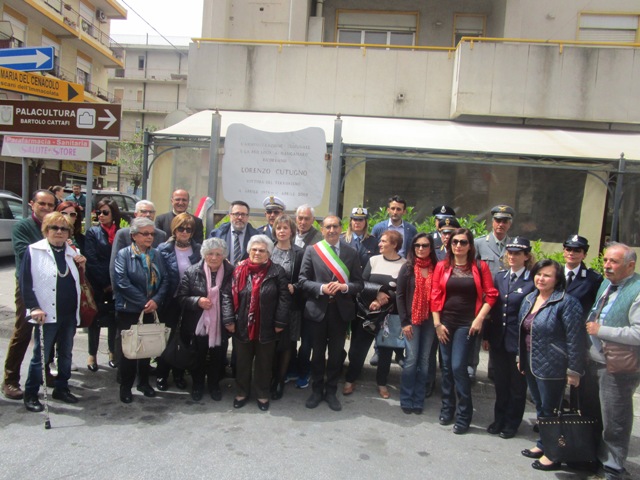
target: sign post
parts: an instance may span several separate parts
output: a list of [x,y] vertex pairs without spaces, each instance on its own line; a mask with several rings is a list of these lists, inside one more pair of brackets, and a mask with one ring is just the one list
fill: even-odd
[[84,86],[82,85],[61,80],[55,77],[39,75],[3,67],[0,66],[0,89],[15,91],[26,94],[41,97],[49,98],[65,102],[84,102]]

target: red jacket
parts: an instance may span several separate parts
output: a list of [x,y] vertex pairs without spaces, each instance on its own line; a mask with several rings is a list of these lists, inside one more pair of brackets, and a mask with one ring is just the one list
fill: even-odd
[[[480,260],[472,263],[472,272],[477,292],[475,314],[476,316],[485,302],[492,307],[497,299],[499,292],[494,286],[491,272],[487,264]],[[446,261],[441,261],[435,266],[432,288],[431,302],[432,304],[432,311],[441,312],[444,306],[446,299],[446,285],[450,277],[452,271],[452,267],[448,266]],[[481,267],[481,273],[478,269],[477,262],[479,262]]]

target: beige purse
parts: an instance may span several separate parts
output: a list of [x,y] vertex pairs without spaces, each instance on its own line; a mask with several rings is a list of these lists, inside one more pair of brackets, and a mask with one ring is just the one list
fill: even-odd
[[127,359],[142,359],[155,357],[159,357],[166,347],[168,338],[171,330],[164,324],[159,322],[157,312],[153,311],[155,323],[149,324],[143,324],[144,312],[141,312],[137,324],[132,325],[130,329],[121,331],[122,348],[123,354]]

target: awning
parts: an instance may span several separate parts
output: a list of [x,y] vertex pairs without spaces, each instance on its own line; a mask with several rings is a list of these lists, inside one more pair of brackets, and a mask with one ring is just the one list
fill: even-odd
[[[488,154],[613,161],[618,161],[622,152],[627,160],[640,161],[640,134],[632,133],[507,126],[491,124],[481,125],[447,121],[349,116],[342,116],[342,141],[345,146],[354,147],[389,148],[407,150],[413,149],[434,152],[464,152],[476,154]],[[264,131],[279,132],[294,131],[313,126],[324,129],[328,141],[333,141],[335,116],[282,113],[221,111],[222,123],[221,134],[223,138],[230,124],[239,123]],[[151,133],[158,145],[171,137],[187,140],[194,137],[210,138],[213,110],[207,110],[195,114],[168,128]]]

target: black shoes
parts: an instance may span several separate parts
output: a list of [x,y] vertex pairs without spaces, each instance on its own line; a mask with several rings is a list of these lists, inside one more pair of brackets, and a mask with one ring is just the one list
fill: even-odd
[[203,399],[203,390],[201,389],[194,389],[191,394],[192,400],[197,402]]
[[401,407],[403,413],[408,414],[409,414],[413,413],[413,409],[408,407]]
[[216,388],[211,388],[210,390],[210,394],[211,398],[215,401],[221,401],[222,397],[222,390],[218,387]]
[[259,400],[257,400],[257,404],[259,409],[262,411],[268,411],[270,406],[269,402],[270,401],[262,402]]
[[325,396],[325,400],[328,404],[331,410],[336,411],[340,411],[342,410],[342,406],[335,393],[327,393]]
[[278,400],[282,398],[283,396],[284,390],[284,386],[285,386],[284,382],[277,382],[271,392],[271,399],[274,400]]
[[451,424],[452,420],[453,420],[452,416],[442,415],[440,415],[439,420],[440,425],[446,426],[450,424]]
[[25,393],[23,399],[25,407],[28,411],[33,412],[41,412],[44,410],[44,406],[40,402],[37,395],[30,395]]
[[317,392],[313,392],[309,398],[307,400],[305,404],[306,408],[312,409],[317,407],[323,399],[321,394]]
[[92,363],[87,365],[88,370],[95,373],[96,372],[97,372],[99,368],[97,363]]
[[156,386],[158,390],[163,391],[167,391],[168,389],[168,382],[167,378],[159,377],[157,377],[156,382]]
[[516,436],[516,430],[510,430],[506,429],[501,432],[500,431],[499,437],[503,439],[510,439]]
[[177,377],[177,379],[174,375],[174,380],[175,386],[179,389],[183,390],[187,388],[187,384],[183,377]]
[[120,387],[120,400],[122,403],[129,404],[133,401],[133,398],[131,390],[125,387],[121,386]]
[[529,449],[525,449],[521,451],[522,455],[528,458],[537,459],[541,458],[543,455],[543,451],[535,452]]
[[245,406],[247,401],[247,397],[241,399],[235,398],[234,397],[233,406],[235,409],[239,409]]
[[423,408],[413,408],[412,412],[417,415],[421,415],[423,412]]
[[157,396],[155,391],[150,385],[146,384],[147,385],[141,385],[137,386],[137,391],[142,392],[145,397],[153,397]]
[[560,470],[561,466],[561,463],[557,462],[556,462],[549,464],[544,464],[539,461],[540,460],[536,460],[532,463],[532,467],[537,470],[546,471],[553,471]]
[[502,428],[501,424],[498,422],[494,422],[487,427],[487,432],[490,434],[495,435],[499,434]]
[[78,403],[78,399],[67,389],[54,389],[52,396],[54,399],[63,401],[64,403],[73,404]]
[[459,435],[461,435],[467,433],[469,429],[469,427],[467,424],[466,426],[464,425],[455,424],[453,428],[453,433]]

